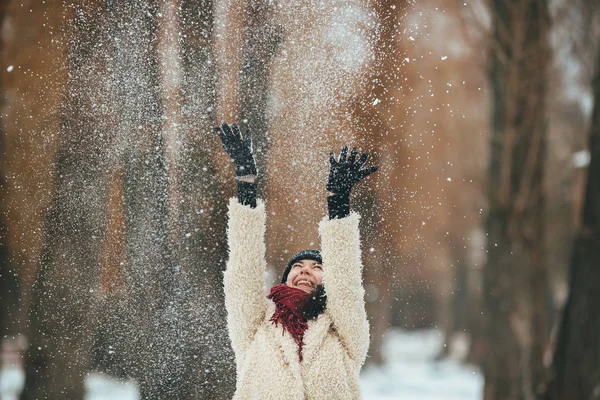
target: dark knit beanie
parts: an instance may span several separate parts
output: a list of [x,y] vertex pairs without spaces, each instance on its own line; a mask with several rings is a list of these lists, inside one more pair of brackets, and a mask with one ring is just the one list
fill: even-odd
[[315,250],[308,249],[310,250],[303,250],[294,255],[288,262],[283,274],[281,283],[286,283],[289,273],[294,263],[298,262],[298,261],[306,259],[316,261],[322,264],[322,260],[320,252],[321,251]]

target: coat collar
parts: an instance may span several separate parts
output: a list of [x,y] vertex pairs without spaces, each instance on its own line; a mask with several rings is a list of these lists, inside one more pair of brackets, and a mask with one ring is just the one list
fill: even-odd
[[[278,343],[283,355],[285,362],[289,365],[292,370],[294,375],[301,379],[300,371],[301,367],[298,356],[297,345],[292,336],[279,325],[277,327],[269,320],[275,311],[275,304],[270,300],[268,300],[267,311],[265,315],[265,321],[269,327],[267,330],[271,333],[271,339]],[[302,352],[303,356],[303,364],[308,364],[312,362],[319,350],[324,339],[327,334],[332,323],[328,313],[324,312],[315,319],[308,321],[308,328],[305,333],[303,339],[304,343]]]

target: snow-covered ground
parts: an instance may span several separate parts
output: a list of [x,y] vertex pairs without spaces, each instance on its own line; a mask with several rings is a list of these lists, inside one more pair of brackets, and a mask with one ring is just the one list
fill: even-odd
[[383,367],[363,369],[360,382],[363,395],[365,400],[478,400],[482,399],[483,379],[477,368],[463,365],[451,360],[434,361],[443,345],[443,338],[440,332],[436,330],[431,330],[408,332],[393,330],[388,335],[384,351],[389,363]]
[[[139,397],[137,386],[132,382],[122,382],[102,374],[94,373],[89,375],[86,381],[87,393],[86,400],[137,400]],[[11,367],[3,369],[0,375],[0,398],[3,400],[17,400],[24,381],[24,376],[21,370],[17,368]]]
[[[462,365],[454,361],[435,361],[434,359],[443,344],[441,334],[435,330],[408,332],[395,330],[388,334],[385,353],[390,361],[388,365],[377,368],[365,368],[361,376],[361,387],[365,400],[478,400],[482,398],[483,379],[476,368]],[[91,374],[86,381],[88,392],[87,400],[134,400],[138,398],[137,386],[131,382],[121,382],[99,374]],[[9,367],[0,372],[0,398],[7,400],[16,400],[23,383],[23,375],[20,369]]]

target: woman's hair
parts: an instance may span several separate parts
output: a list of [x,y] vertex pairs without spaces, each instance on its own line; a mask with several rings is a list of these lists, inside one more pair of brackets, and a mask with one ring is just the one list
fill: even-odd
[[307,299],[302,306],[302,313],[304,317],[308,320],[316,318],[323,312],[326,307],[327,299],[324,286],[323,284],[318,284],[312,294]]

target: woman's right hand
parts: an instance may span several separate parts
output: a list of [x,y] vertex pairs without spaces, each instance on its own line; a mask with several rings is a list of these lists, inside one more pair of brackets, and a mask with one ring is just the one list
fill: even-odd
[[251,182],[257,177],[258,173],[252,150],[252,134],[249,128],[244,137],[241,132],[237,124],[233,123],[230,127],[227,123],[223,122],[221,127],[215,127],[215,131],[221,140],[224,149],[229,155],[236,166],[236,176],[239,180]]
[[356,159],[358,152],[357,148],[353,148],[347,159],[348,146],[343,146],[337,161],[334,153],[330,153],[330,172],[326,186],[329,193],[327,200],[328,204],[329,219],[344,218],[350,214],[350,193],[354,185],[377,170],[377,167],[362,168],[366,162],[368,157],[368,153],[363,153],[357,162]]

